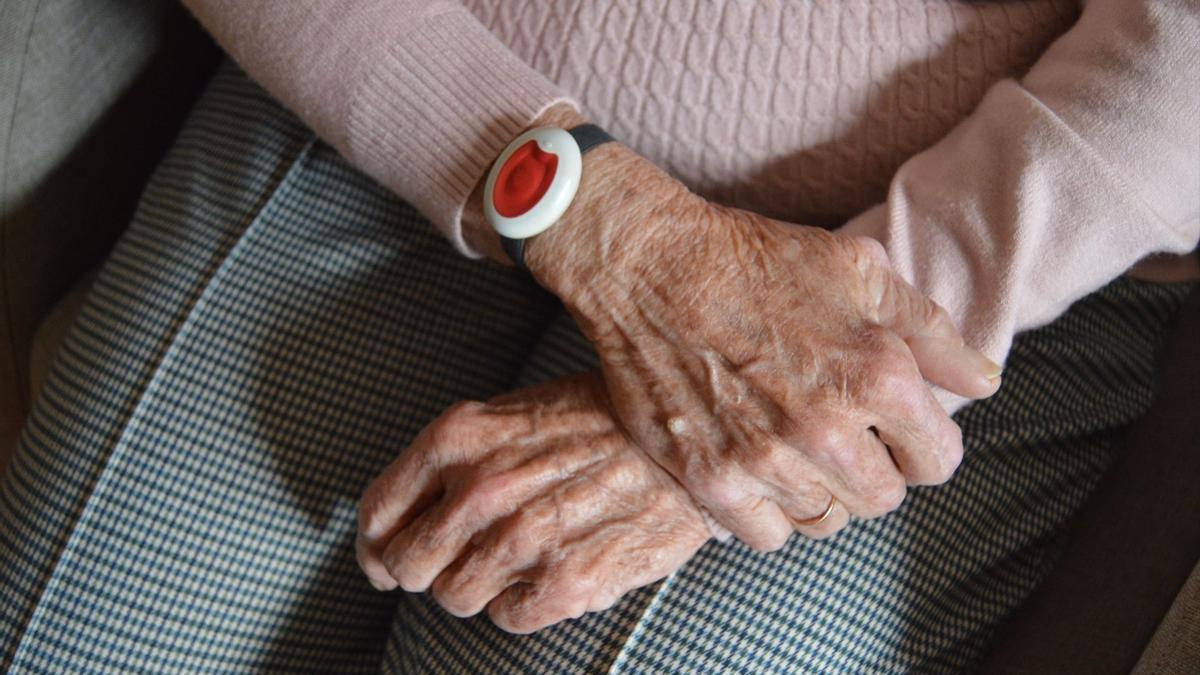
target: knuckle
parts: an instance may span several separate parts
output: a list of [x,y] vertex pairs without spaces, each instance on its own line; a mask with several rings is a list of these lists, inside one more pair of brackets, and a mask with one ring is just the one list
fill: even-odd
[[458,497],[451,509],[452,518],[472,519],[480,516],[491,515],[504,505],[509,482],[500,474],[486,474],[479,470],[474,470],[467,478],[466,483],[459,491]]
[[431,587],[430,592],[441,607],[454,616],[464,618],[478,613],[479,599],[454,580],[448,580],[440,576]]
[[602,588],[594,592],[591,597],[587,611],[592,612],[600,612],[605,611],[617,603],[621,596],[621,590],[616,588]]
[[818,461],[839,466],[848,466],[854,464],[857,460],[857,453],[853,443],[849,443],[849,436],[840,426],[831,422],[818,422],[810,425],[805,431],[804,436],[805,445]]
[[496,626],[507,632],[517,634],[526,634],[537,630],[540,626],[539,618],[533,604],[527,600],[525,596],[510,599],[506,602],[494,602],[489,604],[487,610],[488,616]]
[[481,544],[479,562],[488,567],[518,565],[523,566],[537,562],[541,558],[542,548],[539,543],[539,531],[527,521],[522,522],[518,516],[509,519],[505,522],[498,525],[493,531],[488,533],[485,541]]
[[561,619],[576,619],[582,617],[588,610],[592,601],[592,594],[591,590],[594,586],[593,580],[589,578],[583,584],[577,584],[573,590],[568,592],[563,602]]
[[361,537],[373,539],[378,536],[387,525],[382,518],[382,491],[374,484],[366,490],[360,501],[358,512],[358,530]]
[[427,589],[432,580],[430,576],[430,565],[428,561],[428,554],[436,544],[436,539],[430,530],[424,530],[410,546],[402,550],[390,548],[385,553],[382,560],[384,566],[401,588],[409,592],[421,592]]
[[419,560],[424,559],[437,550],[449,539],[458,522],[452,511],[421,527],[415,534],[409,548],[405,553],[405,557]]
[[865,236],[853,236],[851,239],[852,245],[858,256],[873,264],[889,264],[889,259],[885,247],[877,240],[873,238]]
[[380,561],[389,574],[395,579],[404,590],[409,591],[413,584],[413,580],[411,572],[411,567],[408,563],[407,550],[399,550],[393,542],[382,554]]
[[958,333],[949,314],[941,305],[931,298],[910,287],[910,292],[904,294],[902,307],[915,322],[924,327],[925,330],[940,333],[948,330]]
[[401,588],[407,592],[421,592],[425,590],[427,585],[422,578],[423,576],[422,570],[400,557],[387,557],[383,562],[389,573]]
[[395,482],[382,476],[375,479],[364,491],[359,500],[357,512],[357,524],[359,535],[371,542],[378,539],[395,524],[394,521],[398,516],[391,507],[395,493]]
[[467,422],[475,418],[481,411],[485,404],[477,401],[463,400],[452,404],[441,416],[450,422],[457,423]]
[[695,490],[701,499],[717,509],[730,512],[736,512],[740,505],[745,499],[745,492],[727,476],[714,472],[708,472],[694,477]]
[[926,298],[924,303],[927,325],[941,325],[953,327],[954,323],[947,310],[938,303],[930,298]]
[[543,551],[542,538],[544,534],[540,527],[523,523],[517,523],[502,537],[502,543],[497,545],[496,554],[503,557],[507,560],[517,561],[525,563],[535,562],[541,558]]
[[522,566],[533,565],[557,550],[560,533],[557,528],[561,525],[547,507],[535,507],[522,509],[500,522],[489,532],[483,545],[487,550],[487,559],[498,564],[516,564]]
[[719,505],[733,517],[740,520],[752,518],[755,514],[759,502],[758,498],[739,489],[735,492],[731,490],[718,493],[718,498],[722,500]]
[[866,391],[876,395],[895,396],[903,393],[917,382],[915,365],[909,353],[889,344],[885,347],[872,349],[868,357]]
[[512,627],[512,632],[520,634],[528,634],[533,633],[557,620],[552,618],[545,609],[529,608],[517,618],[513,620]]
[[910,435],[919,440],[909,451],[919,453],[930,458],[931,461],[919,467],[913,467],[914,475],[905,477],[914,485],[937,485],[947,482],[955,473],[963,460],[962,430],[949,418],[939,421],[932,421],[927,424],[915,425],[910,429]]
[[487,610],[488,618],[499,628],[507,632],[517,634],[528,632],[521,629],[519,622],[514,615],[514,611],[509,606],[492,603]]
[[468,401],[461,401],[452,405],[428,426],[428,431],[432,444],[436,447],[452,446],[458,442],[462,435],[463,430],[469,427],[476,418],[483,406],[480,402]]
[[529,540],[541,535],[549,534],[548,529],[556,520],[557,513],[550,505],[539,503],[529,507],[520,509],[506,521],[501,531],[503,539],[514,540]]

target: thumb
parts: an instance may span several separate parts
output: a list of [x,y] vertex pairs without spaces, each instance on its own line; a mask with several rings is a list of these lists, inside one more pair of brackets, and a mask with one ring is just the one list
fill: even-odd
[[906,342],[924,379],[953,393],[971,399],[985,398],[995,393],[999,387],[1002,368],[979,351],[967,345],[945,309],[918,291],[888,267],[884,273],[882,293],[878,293],[880,323],[893,331]]

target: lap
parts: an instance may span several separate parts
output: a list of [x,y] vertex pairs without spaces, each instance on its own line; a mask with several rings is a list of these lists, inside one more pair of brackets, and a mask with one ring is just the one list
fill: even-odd
[[1152,395],[1154,350],[1183,290],[1121,281],[1080,303],[1056,323],[1017,339],[1001,394],[958,415],[969,450],[959,475],[947,487],[915,490],[899,512],[878,521],[860,522],[826,543],[795,539],[780,553],[759,557],[735,543],[711,544],[671,579],[631,594],[612,610],[526,636],[506,635],[483,619],[455,620],[422,595],[375,593],[361,577],[352,555],[356,501],[361,489],[425,423],[450,403],[586,368],[594,358],[585,342],[545,295],[518,274],[457,257],[418,215],[355,172],[235,70],[220,73],[148,187],[130,230],[112,253],[54,367],[0,495],[0,670],[51,670],[58,666],[150,669],[485,670],[943,669],[958,669],[986,640],[992,625],[1027,594],[1053,559],[1054,535],[1095,483],[1116,448],[1116,431],[1144,411]]
[[[414,598],[423,609],[396,615],[386,664],[395,672],[474,671],[480,663],[504,663],[517,673],[553,663],[573,668],[617,672],[962,672],[984,650],[997,623],[1026,598],[1055,562],[1059,534],[1115,457],[1124,428],[1147,410],[1154,397],[1156,351],[1192,284],[1163,286],[1121,279],[1079,302],[1052,324],[1017,337],[1010,356],[1001,393],[956,415],[964,433],[965,459],[954,479],[945,486],[912,489],[901,509],[879,520],[855,522],[833,538],[821,542],[794,536],[782,551],[762,556],[739,544],[710,542],[685,566],[665,581],[632,593],[609,613],[551,627],[533,636],[508,636],[480,617],[463,623]],[[535,348],[518,381],[525,385],[592,366],[595,355],[567,316],[558,317]]]
[[51,670],[63,662],[91,668],[377,670],[397,597],[375,593],[357,570],[352,549],[358,494],[428,420],[457,399],[487,397],[506,389],[556,306],[536,285],[511,272],[459,258],[416,213],[358,174],[241,75],[227,68],[216,78],[147,188],[134,221],[107,261],[47,380],[0,496],[0,670]]
[[942,486],[911,489],[903,506],[883,519],[856,522],[828,541],[795,538],[777,555],[759,556],[738,544],[708,546],[667,583],[614,668],[624,672],[687,669],[711,670],[881,672],[964,672],[988,644],[995,626],[1033,590],[1055,561],[1059,532],[1091,492],[1119,448],[1122,428],[1146,411],[1154,396],[1154,351],[1186,291],[1120,280],[1076,304],[1053,324],[1018,337],[1009,358],[1003,390],[990,400],[974,404],[955,417],[964,433],[965,460],[952,481]]

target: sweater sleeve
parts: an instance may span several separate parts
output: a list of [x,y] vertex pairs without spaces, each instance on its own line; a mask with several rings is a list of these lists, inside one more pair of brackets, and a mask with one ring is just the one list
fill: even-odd
[[567,99],[555,86],[508,50],[457,0],[357,0],[351,3],[322,0],[183,0],[238,64],[351,162],[425,214],[463,254],[475,256],[463,239],[460,220],[464,203],[492,160],[547,107]]
[[[1185,253],[1196,247],[1200,235],[1200,5],[1195,0],[1088,0],[1077,24],[1050,47],[1022,80],[997,82],[972,114],[943,140],[906,162],[892,179],[887,200],[844,225],[843,232],[874,237],[883,242],[898,272],[948,310],[968,341],[1002,364],[1015,333],[1049,322],[1078,299],[1123,273],[1144,256],[1158,252]],[[951,410],[965,401],[939,391],[940,400]]]

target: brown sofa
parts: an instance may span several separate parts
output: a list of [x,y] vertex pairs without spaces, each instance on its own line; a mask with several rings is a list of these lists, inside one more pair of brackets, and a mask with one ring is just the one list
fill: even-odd
[[[86,293],[89,274],[127,222],[144,181],[178,129],[187,110],[220,57],[215,48],[177,5],[149,0],[0,0],[0,304],[0,467],[2,471],[37,386],[74,311]],[[1065,553],[1053,576],[1002,628],[981,670],[1008,673],[1200,672],[1200,414],[1200,298],[1193,297],[1165,356],[1166,376],[1161,396],[1150,416],[1136,426],[1117,465],[1073,525]]]

